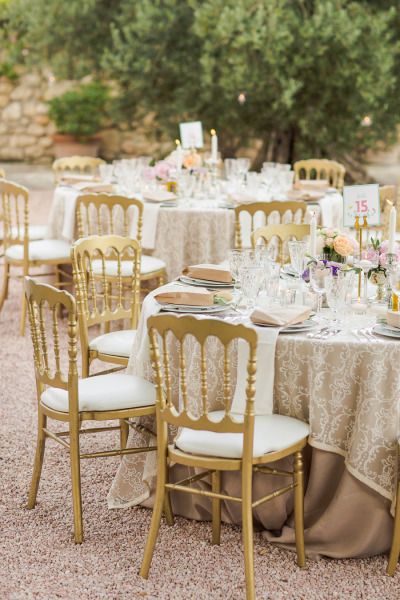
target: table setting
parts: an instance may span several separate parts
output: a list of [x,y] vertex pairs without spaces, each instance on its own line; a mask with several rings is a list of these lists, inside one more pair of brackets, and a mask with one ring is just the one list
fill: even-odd
[[[289,200],[291,192],[297,194],[296,199],[301,199],[301,191],[293,189],[294,173],[288,165],[265,163],[260,173],[249,171],[250,161],[245,158],[219,160],[218,146],[213,158],[200,155],[196,150],[184,150],[178,143],[175,151],[164,159],[157,162],[148,157],[118,160],[111,164],[100,165],[98,177],[81,175],[74,177],[68,174],[56,187],[50,212],[47,233],[48,239],[60,239],[71,242],[75,239],[75,211],[76,201],[80,193],[115,193],[142,200],[144,205],[142,236],[142,246],[147,254],[165,257],[168,278],[172,279],[179,275],[186,265],[206,260],[215,263],[223,261],[234,240],[234,208],[238,203]],[[321,225],[341,227],[342,199],[340,192],[324,187],[318,191],[318,197],[309,198],[305,221],[310,222],[313,212]],[[240,218],[245,245],[250,245],[251,226],[244,213]],[[270,214],[269,223],[279,223],[281,218],[278,212]],[[281,222],[296,222],[297,215],[286,214]],[[257,213],[254,224],[264,225],[263,215]],[[134,221],[131,228],[133,237],[136,229]]]
[[[310,424],[308,475],[310,483],[305,495],[306,541],[309,555],[354,556],[381,551],[389,543],[396,476],[396,448],[399,431],[398,402],[400,395],[400,321],[399,314],[385,302],[377,302],[373,294],[374,287],[368,277],[366,293],[361,287],[365,283],[353,241],[337,232],[335,249],[329,236],[312,231],[311,239],[304,244],[294,241],[289,249],[291,265],[276,264],[265,248],[230,250],[226,266],[203,263],[187,267],[176,280],[152,292],[145,298],[137,334],[127,372],[152,379],[146,323],[149,316],[161,312],[192,314],[199,319],[219,319],[256,328],[259,342],[257,353],[258,373],[255,407],[256,414],[276,413],[301,419]],[[152,504],[156,466],[154,456],[123,459],[108,495],[108,506],[112,508]],[[262,509],[255,510],[255,517],[268,539],[290,547],[294,540],[290,517],[291,509],[280,499],[276,499],[278,522]],[[243,412],[242,398],[246,379],[244,371],[247,358],[239,344],[232,351],[231,385],[233,390],[232,412]],[[210,408],[218,409],[221,361],[217,347],[208,347],[212,357],[207,372]],[[189,518],[208,519],[209,508],[205,501],[185,502],[176,499],[175,511]],[[223,508],[223,519],[229,522],[240,522],[240,516],[229,503]],[[396,267],[390,280],[396,295],[400,294],[400,268]],[[198,369],[199,357],[194,355],[189,374],[189,391]],[[227,473],[223,484],[231,493],[240,483]],[[152,436],[154,422],[147,418],[144,424],[148,431],[131,435]],[[380,529],[379,540],[373,540],[366,532],[367,527]],[[255,482],[256,488],[265,492],[266,481],[260,473]],[[359,501],[370,513],[367,519],[357,514]],[[328,260],[329,246],[341,262]],[[339,519],[343,526],[335,530],[331,522]],[[183,476],[172,468],[171,479]],[[350,488],[357,502],[348,502]],[[281,535],[277,538],[270,530],[282,529]],[[223,293],[222,305],[216,298]],[[367,296],[368,306],[362,305]]]

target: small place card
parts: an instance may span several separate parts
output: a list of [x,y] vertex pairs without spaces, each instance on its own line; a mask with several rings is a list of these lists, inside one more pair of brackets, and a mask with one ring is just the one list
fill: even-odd
[[187,122],[179,124],[181,144],[183,148],[187,149],[194,148],[203,148],[203,129],[201,120],[195,122]]
[[344,209],[343,223],[344,227],[354,227],[355,219],[356,216],[361,216],[360,223],[363,224],[363,217],[367,217],[367,222],[369,226],[373,226],[380,225],[380,209],[379,188],[379,184],[369,184],[363,185],[344,186],[343,193],[343,211]]

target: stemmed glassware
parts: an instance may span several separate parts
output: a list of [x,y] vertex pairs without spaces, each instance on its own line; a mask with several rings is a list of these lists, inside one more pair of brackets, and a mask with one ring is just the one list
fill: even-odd
[[397,296],[399,303],[400,301],[400,265],[398,262],[396,265],[392,265],[389,272],[389,276],[391,288],[392,292]]
[[324,278],[325,286],[325,290],[328,306],[332,310],[334,317],[332,323],[334,328],[339,326],[340,322],[338,318],[338,312],[345,307],[347,294],[350,282],[350,278],[346,278],[345,272],[339,271],[335,272],[334,270],[329,269],[330,273],[326,274]]
[[246,266],[241,269],[240,276],[242,291],[244,297],[246,301],[246,307],[249,312],[255,307],[257,297],[263,282],[264,276],[264,271],[263,267],[259,265],[253,266]]
[[301,281],[302,274],[304,270],[304,262],[308,247],[308,243],[305,241],[300,241],[294,240],[288,242],[288,246],[291,263],[294,270],[295,270],[298,277],[299,281]]
[[325,291],[325,280],[326,276],[330,274],[330,268],[325,265],[322,261],[316,263],[312,262],[309,266],[310,285],[313,291],[317,294],[318,298],[317,305],[317,313],[321,310],[322,306],[322,302]]

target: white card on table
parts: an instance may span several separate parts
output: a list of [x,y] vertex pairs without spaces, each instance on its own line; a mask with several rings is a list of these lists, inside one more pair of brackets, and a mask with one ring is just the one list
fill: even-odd
[[375,226],[380,224],[380,209],[379,188],[379,184],[368,184],[364,185],[343,186],[343,209],[344,210],[343,223],[344,227],[354,227],[356,215],[360,217],[360,223],[363,224],[363,217],[366,217],[369,226]]
[[197,121],[195,122],[187,122],[179,124],[180,132],[181,143],[182,147],[186,149],[195,148],[203,148],[203,129],[201,121]]

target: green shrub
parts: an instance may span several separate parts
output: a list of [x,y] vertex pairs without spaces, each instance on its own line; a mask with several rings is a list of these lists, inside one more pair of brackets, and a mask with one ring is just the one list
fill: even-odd
[[7,77],[9,80],[14,81],[18,79],[18,75],[14,68],[14,67],[11,63],[7,62],[4,62],[0,63],[0,77]]
[[98,132],[101,126],[106,113],[106,107],[108,96],[108,91],[106,87],[99,83],[89,83],[91,84],[82,85],[59,96],[49,101],[49,116],[55,123],[58,132],[64,134],[69,134],[83,138],[91,136]]

